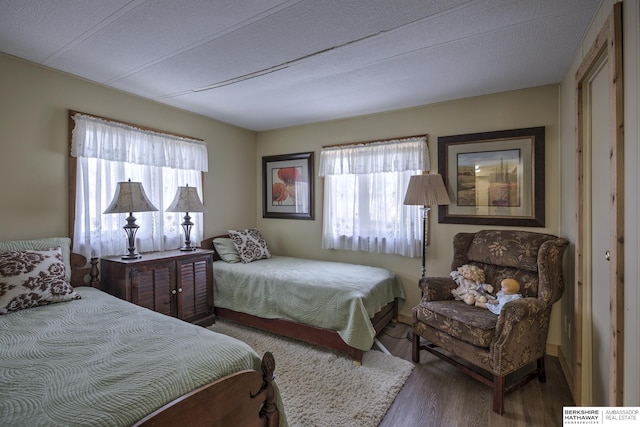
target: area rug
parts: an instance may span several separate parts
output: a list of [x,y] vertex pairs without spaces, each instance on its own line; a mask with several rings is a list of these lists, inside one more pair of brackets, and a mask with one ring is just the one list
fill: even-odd
[[274,355],[276,363],[276,382],[280,390],[286,414],[290,427],[333,427],[338,426],[361,427],[375,427],[380,423],[398,393],[413,370],[414,366],[411,362],[374,350],[369,351],[364,354],[362,365],[354,365],[350,357],[333,351],[261,331],[222,319],[218,319],[209,329],[237,338],[247,343],[261,356],[267,351],[271,351]]

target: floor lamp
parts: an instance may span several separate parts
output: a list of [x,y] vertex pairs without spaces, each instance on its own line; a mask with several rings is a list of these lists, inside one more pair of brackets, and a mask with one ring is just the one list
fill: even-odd
[[431,205],[448,205],[450,200],[442,178],[439,174],[424,174],[420,175],[411,176],[404,201],[404,205],[421,205],[423,223],[422,250],[422,260],[421,277],[425,277],[426,273],[426,269],[427,223],[429,210]]
[[[421,210],[423,223],[422,234],[422,255],[421,278],[426,277],[426,264],[427,234],[428,215],[431,205],[448,205],[450,201],[447,191],[442,178],[439,174],[425,174],[419,175],[411,176],[404,200],[404,205],[421,205]],[[412,330],[407,333],[407,340],[412,341],[413,337]]]

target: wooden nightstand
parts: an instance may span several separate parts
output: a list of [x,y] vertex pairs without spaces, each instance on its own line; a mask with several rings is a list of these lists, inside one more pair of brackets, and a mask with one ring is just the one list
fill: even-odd
[[100,288],[106,292],[133,303],[167,315],[204,326],[213,323],[215,319],[214,309],[212,259],[214,251],[198,249],[188,252],[177,250],[142,254],[141,259],[127,260],[117,256],[100,258]]

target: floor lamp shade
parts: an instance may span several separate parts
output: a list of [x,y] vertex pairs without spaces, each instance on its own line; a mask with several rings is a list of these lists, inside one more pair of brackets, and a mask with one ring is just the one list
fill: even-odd
[[411,176],[404,201],[404,205],[420,205],[424,206],[439,205],[448,205],[450,200],[442,178],[439,174],[427,174]]
[[428,213],[431,205],[447,205],[451,202],[442,178],[439,174],[424,174],[411,176],[404,201],[404,205],[419,205],[423,206],[423,211],[422,215],[423,223],[422,250],[422,261],[421,276],[425,278],[426,272],[426,233]]
[[168,212],[185,212],[184,221],[181,225],[183,228],[185,235],[185,245],[179,250],[186,251],[192,251],[197,248],[191,246],[190,235],[191,229],[194,225],[188,212],[208,212],[200,200],[196,187],[189,187],[188,185],[183,187],[179,187],[174,200],[166,210]]
[[159,211],[149,199],[145,192],[141,182],[117,182],[116,191],[112,201],[104,212],[104,214],[124,213],[129,213],[127,219],[127,223],[123,228],[127,234],[128,242],[128,254],[122,256],[123,259],[136,259],[142,257],[136,252],[135,245],[135,235],[139,227],[135,222],[136,218],[133,215],[134,212],[140,212]]

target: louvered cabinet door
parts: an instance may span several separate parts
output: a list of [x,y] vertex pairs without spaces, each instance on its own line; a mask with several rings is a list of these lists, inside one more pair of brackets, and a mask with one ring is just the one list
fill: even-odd
[[177,316],[186,321],[195,322],[213,316],[213,297],[212,274],[212,258],[210,254],[199,254],[201,255],[186,256],[176,260],[177,264]]
[[100,278],[100,288],[113,295],[149,309],[187,321],[206,326],[214,322],[213,278],[212,261],[213,251],[201,249],[189,252],[176,250],[163,252],[145,253],[138,259],[123,259],[119,257],[101,257]]
[[131,302],[163,314],[172,316],[176,316],[177,310],[175,299],[176,292],[175,279],[175,262],[171,261],[165,261],[165,262],[149,264],[142,264],[132,268],[130,273],[132,290],[131,293]]

